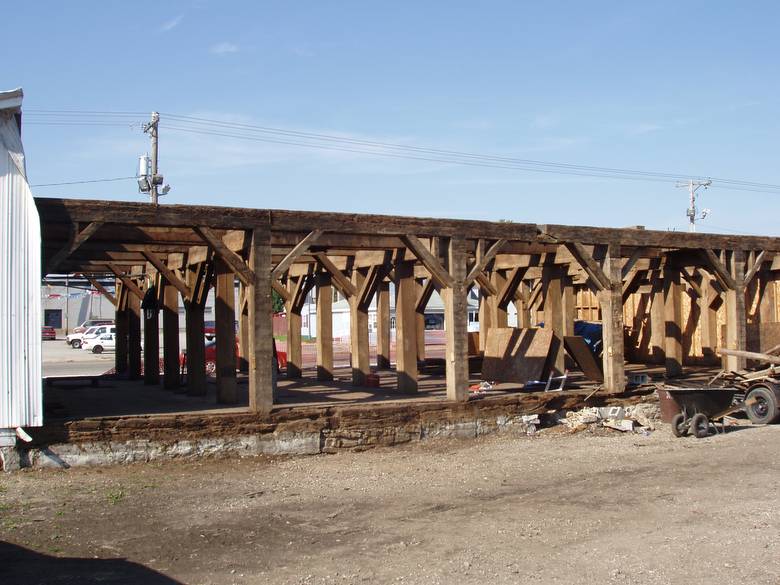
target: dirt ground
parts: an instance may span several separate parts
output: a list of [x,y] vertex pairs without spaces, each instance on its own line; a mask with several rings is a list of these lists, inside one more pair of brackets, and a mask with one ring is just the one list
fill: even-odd
[[610,583],[629,584],[780,583],[780,487],[779,426],[748,428],[705,439],[673,439],[667,426],[648,436],[544,431],[533,437],[495,436],[474,441],[436,441],[400,448],[289,459],[235,459],[136,465],[124,467],[22,472],[0,477],[0,576],[2,584],[69,583],[217,584],[304,583]]

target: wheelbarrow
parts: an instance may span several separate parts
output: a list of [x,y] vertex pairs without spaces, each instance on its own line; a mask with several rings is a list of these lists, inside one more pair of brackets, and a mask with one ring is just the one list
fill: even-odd
[[672,433],[677,437],[681,437],[689,433],[698,438],[706,437],[709,433],[710,424],[722,419],[728,415],[742,410],[748,405],[748,401],[735,402],[734,398],[741,390],[734,388],[665,388],[673,402],[679,407],[679,411],[671,420]]

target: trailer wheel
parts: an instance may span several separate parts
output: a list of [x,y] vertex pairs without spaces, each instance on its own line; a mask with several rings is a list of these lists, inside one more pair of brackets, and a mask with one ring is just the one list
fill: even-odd
[[745,400],[754,402],[746,407],[746,413],[751,422],[755,424],[769,424],[780,420],[780,391],[775,385],[766,385],[762,384],[754,387],[750,390]]
[[682,437],[686,435],[688,431],[685,415],[678,413],[673,418],[671,422],[672,432],[675,437]]
[[692,417],[690,427],[692,432],[696,438],[702,438],[706,437],[709,433],[709,422],[707,416],[701,413],[697,413]]

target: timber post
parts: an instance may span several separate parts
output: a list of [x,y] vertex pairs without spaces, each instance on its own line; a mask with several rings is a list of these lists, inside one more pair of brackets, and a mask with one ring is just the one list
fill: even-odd
[[273,333],[271,271],[271,244],[269,227],[263,226],[252,230],[251,244],[249,256],[249,269],[254,275],[253,281],[247,288],[247,295],[249,310],[249,406],[251,411],[264,415],[270,413],[274,400],[274,371],[276,367],[273,358]]
[[622,297],[621,246],[615,242],[608,245],[603,272],[611,285],[599,292],[602,317],[604,385],[607,393],[620,393],[625,390],[626,382],[625,372],[623,306]]
[[333,333],[332,316],[333,296],[332,277],[328,272],[322,271],[317,274],[316,297],[316,353],[317,379],[323,381],[333,380]]
[[417,287],[414,277],[414,262],[410,261],[397,262],[395,270],[396,278],[396,337],[397,387],[400,392],[409,393],[418,392],[418,371],[417,364],[419,339],[417,333],[418,320],[415,308],[417,304]]
[[468,397],[469,374],[468,369],[468,304],[467,300],[468,290],[465,284],[467,272],[467,256],[465,239],[460,237],[452,237],[449,242],[448,253],[448,267],[452,281],[451,285],[442,289],[445,311],[446,346],[445,360],[447,399],[455,401],[466,401]]
[[222,403],[233,404],[238,402],[236,371],[237,362],[236,347],[235,314],[235,276],[229,265],[218,256],[215,260],[215,323],[216,345],[216,381],[217,387],[216,394],[217,402]]
[[179,291],[167,281],[162,281],[164,289],[163,294],[163,367],[164,374],[163,381],[164,388],[171,390],[178,388],[180,384],[179,363],[180,346],[179,348]]

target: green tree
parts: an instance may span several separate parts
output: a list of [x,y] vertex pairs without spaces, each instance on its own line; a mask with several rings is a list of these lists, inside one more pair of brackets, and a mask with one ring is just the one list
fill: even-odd
[[274,313],[280,313],[284,311],[284,301],[277,291],[272,289],[272,305]]

